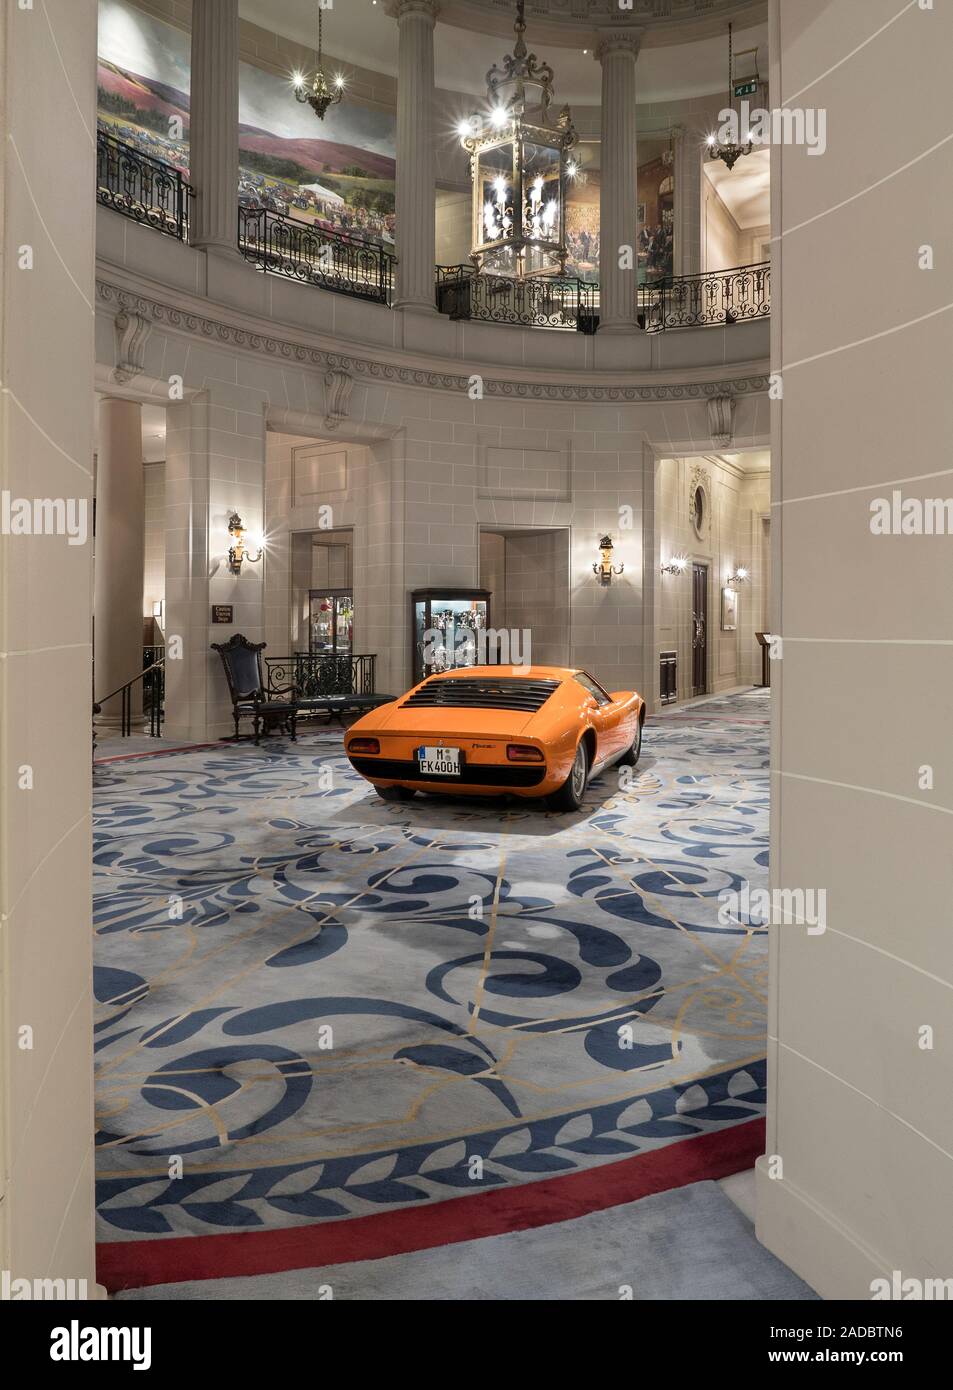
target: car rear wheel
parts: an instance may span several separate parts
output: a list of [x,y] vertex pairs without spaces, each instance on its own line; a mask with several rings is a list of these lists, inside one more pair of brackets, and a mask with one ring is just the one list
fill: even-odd
[[634,766],[638,763],[641,752],[643,728],[643,721],[639,720],[635,737],[631,746],[619,760],[620,765]]
[[588,779],[589,767],[588,755],[584,741],[579,742],[569,775],[564,784],[548,798],[550,808],[556,810],[578,810],[582,803]]
[[386,801],[400,802],[412,800],[416,793],[414,789],[397,785],[383,786],[375,784],[375,789],[380,797]]

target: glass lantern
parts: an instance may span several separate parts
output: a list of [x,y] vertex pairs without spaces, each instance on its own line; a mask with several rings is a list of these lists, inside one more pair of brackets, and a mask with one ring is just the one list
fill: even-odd
[[548,122],[553,86],[553,70],[527,51],[524,39],[523,3],[518,3],[515,50],[487,75],[487,95],[492,107],[486,120],[476,115],[461,125],[461,140],[471,159],[472,203],[471,259],[479,272],[521,280],[565,273],[565,193],[569,152],[578,140],[568,106],[563,108],[555,127]]

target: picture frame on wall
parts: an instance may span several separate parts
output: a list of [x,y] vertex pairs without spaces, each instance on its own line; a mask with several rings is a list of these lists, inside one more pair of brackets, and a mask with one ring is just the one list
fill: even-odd
[[737,631],[738,591],[726,585],[722,590],[722,604],[721,625],[722,631]]

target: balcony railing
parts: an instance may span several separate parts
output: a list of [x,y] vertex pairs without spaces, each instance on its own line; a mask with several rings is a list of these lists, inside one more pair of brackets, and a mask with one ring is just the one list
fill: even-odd
[[436,266],[436,292],[438,309],[454,320],[476,320],[525,326],[572,330],[590,334],[596,331],[597,321],[596,299],[598,286],[574,277],[546,278],[517,281],[506,277],[476,274],[471,265]]
[[733,324],[770,316],[771,267],[769,261],[700,275],[672,277],[639,289],[639,320],[647,332],[654,332],[675,328]]
[[187,240],[189,205],[193,190],[178,169],[119,140],[100,129],[97,133],[97,201],[129,218],[180,240]]
[[295,651],[290,657],[265,658],[267,690],[271,691],[294,686],[296,698],[311,699],[342,695],[375,694],[375,680],[376,654],[314,654]]
[[[388,306],[393,303],[396,257],[383,246],[356,233],[335,231],[263,208],[238,206],[238,247],[243,257],[259,269],[339,293]],[[596,333],[599,323],[599,285],[573,277],[516,281],[506,277],[476,274],[471,264],[435,267],[437,309],[454,319]],[[697,275],[669,277],[637,290],[638,324],[650,333],[678,328],[729,325],[770,316],[771,266],[765,262]],[[136,221],[186,241],[192,188],[178,169],[100,130],[97,137],[97,201]]]
[[266,210],[239,207],[238,244],[243,257],[262,271],[278,274],[319,286],[330,291],[389,305],[393,292],[395,258],[381,246],[355,235],[332,231]]

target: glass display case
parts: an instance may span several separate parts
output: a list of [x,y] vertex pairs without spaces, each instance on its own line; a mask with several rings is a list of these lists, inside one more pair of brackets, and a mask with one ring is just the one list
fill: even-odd
[[417,684],[428,675],[455,668],[482,664],[487,658],[485,633],[489,627],[491,591],[484,589],[427,588],[411,593],[411,618],[413,683]]
[[350,655],[352,651],[353,631],[353,599],[350,591],[329,589],[331,590],[309,590],[309,654],[314,655]]

